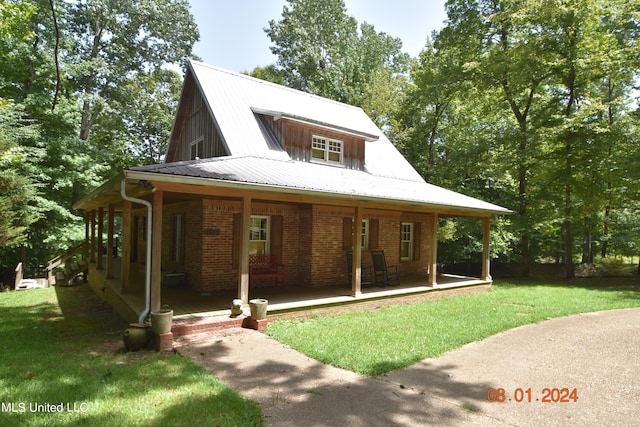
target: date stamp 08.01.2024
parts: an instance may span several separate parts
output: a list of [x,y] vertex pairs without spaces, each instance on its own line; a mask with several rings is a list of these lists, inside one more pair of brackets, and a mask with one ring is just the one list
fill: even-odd
[[549,403],[574,403],[578,401],[578,392],[576,388],[547,387],[540,390],[534,390],[531,388],[516,388],[512,391],[504,388],[489,388],[487,391],[487,402],[503,403],[507,402],[526,403],[536,402]]

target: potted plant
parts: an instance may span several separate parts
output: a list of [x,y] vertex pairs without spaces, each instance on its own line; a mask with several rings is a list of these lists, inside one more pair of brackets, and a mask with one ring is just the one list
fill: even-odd
[[151,328],[153,333],[158,335],[165,334],[171,332],[172,321],[173,311],[168,305],[164,305],[161,309],[156,311],[152,311],[150,314]]
[[267,310],[268,300],[263,298],[257,298],[249,301],[251,317],[255,320],[261,320],[265,319],[267,314]]

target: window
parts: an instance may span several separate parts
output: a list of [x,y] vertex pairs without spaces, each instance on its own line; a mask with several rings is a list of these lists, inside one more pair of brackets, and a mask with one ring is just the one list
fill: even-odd
[[184,229],[185,225],[185,216],[182,212],[173,216],[173,228],[172,245],[172,249],[173,261],[180,263],[184,261],[185,235]]
[[205,139],[202,137],[190,143],[190,159],[193,160],[203,158],[204,140]]
[[250,234],[249,255],[269,255],[269,216],[251,216],[250,227]]
[[413,253],[414,223],[407,223],[403,222],[401,225],[401,254],[401,260],[413,260]]
[[367,250],[369,247],[369,220],[367,219],[363,219],[362,222],[361,241],[361,245],[362,249]]
[[312,136],[312,161],[320,161],[329,163],[342,164],[342,151],[343,143],[342,141],[330,139],[318,136]]

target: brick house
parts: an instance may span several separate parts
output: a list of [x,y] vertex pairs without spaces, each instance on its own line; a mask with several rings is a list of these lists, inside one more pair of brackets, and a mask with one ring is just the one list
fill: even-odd
[[[361,293],[362,269],[347,270],[346,253],[351,250],[354,266],[369,265],[371,250],[383,249],[388,263],[398,265],[400,277],[421,277],[431,287],[437,286],[436,271],[438,217],[467,216],[480,218],[484,225],[484,264],[481,280],[489,283],[489,228],[491,215],[509,213],[507,209],[426,183],[361,109],[193,61],[188,67],[165,161],[161,164],[128,168],[82,199],[75,207],[86,211],[87,256],[96,263],[96,269],[106,269],[106,277],[119,275],[123,294],[131,290],[132,271],[146,270],[151,310],[160,307],[161,281],[175,275],[185,279],[188,287],[202,293],[233,289],[246,304],[252,290],[273,283],[267,279],[249,284],[249,254],[275,256],[284,266],[286,288],[344,285],[356,299]],[[122,216],[122,255],[118,275],[111,250],[103,253],[103,225],[107,220],[107,247],[113,247],[115,215]]]

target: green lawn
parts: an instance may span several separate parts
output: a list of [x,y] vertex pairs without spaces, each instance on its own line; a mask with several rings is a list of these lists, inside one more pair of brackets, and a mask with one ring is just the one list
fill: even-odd
[[[121,336],[126,325],[118,320],[116,315],[96,297],[86,284],[71,288],[56,288],[0,293],[0,416],[0,425],[58,426],[62,425],[143,426],[157,425],[178,426],[214,425],[221,426],[263,426],[261,411],[255,403],[245,399],[187,359],[175,354],[160,354],[150,350],[136,353],[123,353]],[[60,407],[64,412],[52,412]]]
[[578,313],[640,306],[640,281],[636,278],[617,279],[580,279],[569,282],[557,281],[496,281],[490,292],[444,298],[439,300],[345,313],[302,320],[284,320],[271,323],[266,331],[270,336],[320,361],[372,376],[378,375],[410,365],[424,358],[435,357],[466,344],[521,325]]

